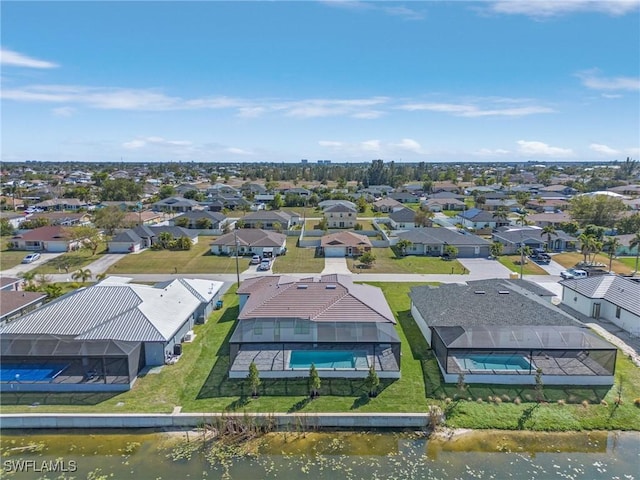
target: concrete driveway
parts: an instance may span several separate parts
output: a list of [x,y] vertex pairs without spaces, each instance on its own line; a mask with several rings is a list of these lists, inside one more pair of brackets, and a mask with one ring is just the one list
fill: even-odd
[[[58,253],[41,253],[40,259],[28,264],[20,264],[16,266],[9,269],[4,270],[1,272],[2,276],[17,277],[22,273],[24,273],[34,269],[50,260],[55,258],[63,254],[64,252]],[[25,256],[31,252],[24,251]]]
[[491,260],[483,258],[458,258],[457,260],[470,272],[468,277],[476,277],[469,279],[474,279],[478,277],[485,278],[509,278],[511,271],[496,260]]
[[321,273],[322,275],[331,274],[347,274],[351,275],[351,273],[347,266],[347,262],[345,257],[339,257],[335,258],[329,257],[325,259],[325,267]]

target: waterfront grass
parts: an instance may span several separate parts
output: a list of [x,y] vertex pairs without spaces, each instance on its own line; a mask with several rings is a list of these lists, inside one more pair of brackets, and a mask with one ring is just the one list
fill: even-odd
[[[498,257],[498,261],[503,265],[513,272],[520,273],[520,265],[515,263],[520,261],[520,255],[504,255]],[[541,267],[531,260],[527,260],[527,263],[524,264],[522,270],[524,275],[547,275],[548,273]]]
[[316,247],[302,248],[296,246],[298,237],[287,236],[287,251],[286,255],[277,258],[273,265],[273,273],[277,274],[286,273],[320,273],[324,267],[324,257],[316,257]]
[[376,258],[375,263],[367,268],[361,268],[361,264],[357,259],[347,258],[347,264],[350,271],[354,273],[395,274],[459,274],[468,273],[461,263],[456,260],[443,260],[439,257],[433,257],[413,255],[401,256],[391,247],[385,248],[373,248],[372,251]]
[[[182,251],[156,250],[149,249],[137,254],[128,254],[108,269],[107,273],[112,275],[125,274],[164,274],[177,273],[181,274],[188,273],[236,273],[235,256],[219,256],[210,254],[210,242],[216,237],[206,236],[200,236],[198,243],[189,250]],[[241,271],[245,270],[248,266],[250,257],[242,257],[239,259]]]

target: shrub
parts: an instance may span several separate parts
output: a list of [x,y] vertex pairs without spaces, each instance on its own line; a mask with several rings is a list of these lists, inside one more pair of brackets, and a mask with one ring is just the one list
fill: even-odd
[[513,402],[515,403],[513,404],[520,405],[522,401],[519,397],[515,397],[517,398],[514,398]]
[[566,405],[566,401],[563,399],[559,399],[558,398],[557,403],[559,406],[563,406]]
[[503,394],[501,398],[502,398],[503,401],[508,402],[512,400],[510,398],[509,395],[505,394]]
[[608,402],[604,399],[602,399],[600,403],[602,406],[606,407],[608,406]]
[[589,401],[585,399],[581,403],[584,408],[587,408],[589,405]]
[[502,399],[500,397],[496,397],[495,396],[494,401],[496,405],[500,405],[502,403]]
[[450,404],[452,401],[452,399],[448,397],[446,399],[445,397],[445,402],[446,404]]
[[634,404],[635,406],[640,408],[640,396],[639,398],[635,398],[634,400]]
[[483,403],[483,399],[480,397],[478,397],[476,401],[477,401],[477,403],[481,404]]

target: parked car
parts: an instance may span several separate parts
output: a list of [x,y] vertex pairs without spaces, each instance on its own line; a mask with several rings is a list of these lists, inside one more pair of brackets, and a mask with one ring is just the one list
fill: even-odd
[[561,272],[560,276],[564,279],[571,279],[586,278],[587,276],[587,272],[583,270],[575,269],[571,268]]
[[259,265],[261,262],[261,257],[258,255],[253,255],[252,260],[251,258],[250,264],[255,265]]
[[262,259],[259,266],[258,265],[258,270],[263,271],[268,271],[271,267],[271,263],[269,259]]
[[21,263],[26,264],[32,263],[33,262],[37,260],[41,257],[40,253],[35,252],[27,255],[24,257]]

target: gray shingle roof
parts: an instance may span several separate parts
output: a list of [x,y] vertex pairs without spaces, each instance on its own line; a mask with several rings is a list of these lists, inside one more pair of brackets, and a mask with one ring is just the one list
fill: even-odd
[[132,230],[125,230],[112,238],[109,243],[113,242],[118,243],[118,242],[127,243],[133,242],[134,243],[138,243],[142,241],[139,235],[138,235]]
[[235,240],[237,235],[238,244],[242,246],[269,247],[278,247],[283,245],[286,240],[286,235],[271,231],[267,231],[260,229],[238,229],[235,233],[231,232],[223,235],[210,243],[210,245],[229,246],[235,246]]
[[574,291],[589,298],[601,298],[634,314],[640,316],[640,283],[635,282],[626,278],[613,275],[603,275],[580,279],[564,280],[559,283],[564,287]]
[[391,219],[397,222],[414,222],[416,213],[414,210],[407,208],[398,208],[392,212],[389,216]]
[[468,285],[444,284],[437,288],[425,286],[411,288],[410,297],[413,303],[429,326],[459,326],[463,327],[476,326],[531,326],[538,325],[561,326],[581,326],[579,322],[539,296],[537,292],[530,291],[523,283],[515,284],[508,280],[493,279],[468,282]]
[[428,227],[424,227],[398,233],[398,238],[409,241],[415,244],[442,244],[446,243],[453,246],[484,245],[488,245],[489,242],[478,236],[471,234],[462,234],[457,231],[446,228]]

